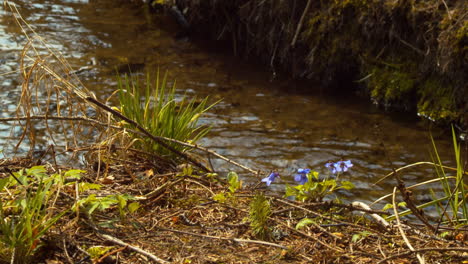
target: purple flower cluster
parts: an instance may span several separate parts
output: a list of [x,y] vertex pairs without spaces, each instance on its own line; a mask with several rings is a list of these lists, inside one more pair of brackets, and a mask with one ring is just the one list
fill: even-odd
[[325,167],[329,168],[332,174],[340,173],[342,172],[346,172],[348,169],[349,168],[353,166],[353,165],[350,160],[346,160],[348,161],[329,162],[325,164]]
[[[335,174],[348,171],[348,169],[352,167],[353,165],[350,160],[345,161],[329,162],[324,165],[330,170],[332,174]],[[294,176],[294,180],[300,184],[302,185],[305,184],[308,180],[307,175],[312,171],[309,169],[298,169],[296,174]],[[278,177],[279,177],[279,173],[277,172],[273,172],[267,177],[262,179],[261,181],[266,183],[267,186],[270,186],[273,181]]]

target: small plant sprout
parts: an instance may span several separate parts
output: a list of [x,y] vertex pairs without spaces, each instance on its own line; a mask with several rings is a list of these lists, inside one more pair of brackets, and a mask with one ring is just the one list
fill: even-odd
[[266,197],[262,194],[256,194],[250,204],[249,216],[250,224],[251,229],[254,236],[264,240],[268,240],[271,236],[271,230],[268,224],[268,219],[271,214],[271,208],[270,203]]
[[267,186],[271,186],[270,185],[277,177],[279,177],[279,173],[277,172],[273,172],[267,177],[262,179],[261,181],[266,183]]
[[307,174],[310,173],[310,169],[298,169],[297,173],[294,177],[294,180],[302,185],[308,181],[308,179]]

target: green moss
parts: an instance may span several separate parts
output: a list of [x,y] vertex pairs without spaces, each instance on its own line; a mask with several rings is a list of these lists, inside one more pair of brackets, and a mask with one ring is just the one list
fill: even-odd
[[464,52],[468,51],[468,20],[466,21],[464,21],[464,23],[456,32],[455,37],[455,41],[456,45],[455,45],[457,53],[458,52]]
[[460,114],[457,110],[456,101],[453,95],[453,86],[446,80],[439,76],[432,76],[426,79],[418,78],[417,72],[410,70],[416,66],[411,63],[400,65],[388,64],[373,66],[367,71],[372,75],[367,79],[368,88],[373,99],[378,102],[387,105],[391,105],[408,106],[412,104],[415,96],[418,98],[416,109],[419,114],[433,120],[456,120]]
[[379,66],[381,65],[371,67],[371,76],[368,81],[368,85],[371,95],[374,100],[388,104],[399,104],[408,102],[415,90],[415,78],[408,72],[399,67],[385,66]]
[[448,82],[443,80],[439,77],[433,76],[423,82],[418,89],[419,99],[420,97],[417,107],[420,114],[434,120],[454,120],[458,118],[459,114],[456,109],[455,100],[453,97],[453,88]]

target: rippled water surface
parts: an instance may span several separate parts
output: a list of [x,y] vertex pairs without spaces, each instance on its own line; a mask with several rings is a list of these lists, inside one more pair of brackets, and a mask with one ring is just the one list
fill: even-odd
[[[383,113],[365,100],[349,95],[328,95],[319,87],[283,79],[270,81],[271,75],[259,67],[223,54],[216,47],[184,39],[177,39],[178,28],[170,18],[154,15],[144,8],[140,1],[62,1],[56,0],[20,1],[16,0],[16,4],[22,15],[41,36],[64,56],[75,69],[89,67],[78,75],[86,86],[102,98],[109,96],[116,89],[115,68],[125,69],[130,64],[133,73],[142,73],[159,69],[169,71],[169,79],[176,79],[179,93],[200,97],[208,95],[213,101],[223,99],[202,121],[213,125],[213,131],[199,143],[250,167],[266,171],[277,170],[282,174],[282,183],[289,182],[294,171],[298,168],[308,167],[326,174],[324,164],[331,160],[350,159],[355,164],[350,173],[342,176],[356,184],[356,189],[344,194],[353,199],[372,201],[391,190],[393,181],[374,186],[374,182],[391,171],[392,166],[397,167],[418,161],[429,160],[430,143],[428,128],[413,119]],[[0,12],[0,69],[2,73],[0,80],[0,117],[10,117],[18,100],[20,81],[17,73],[8,73],[18,69],[19,54],[26,40],[10,14],[2,8]],[[420,182],[434,177],[434,173],[429,167],[405,172],[402,176],[410,183]],[[437,139],[440,132],[435,131],[438,146],[444,160],[450,161],[452,150],[448,138]],[[0,123],[0,141],[5,142],[12,134],[7,123]],[[229,170],[229,165],[214,159],[214,166],[222,171]],[[276,185],[272,188],[280,189],[283,185]],[[254,180],[251,176],[245,175],[246,179]]]

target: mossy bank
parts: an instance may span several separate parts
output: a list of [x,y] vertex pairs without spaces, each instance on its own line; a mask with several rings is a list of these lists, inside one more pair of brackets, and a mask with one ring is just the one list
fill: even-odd
[[263,1],[257,0],[207,1],[193,0],[177,0],[176,5],[183,13],[190,25],[190,32],[195,36],[224,41],[229,44],[236,55],[259,58],[273,71],[283,71],[295,77],[318,81],[325,87],[332,89],[359,89],[374,101],[386,107],[405,109],[439,121],[458,121],[466,126],[468,107],[467,76],[468,10],[465,2],[460,0],[449,1],[431,0],[343,0],[337,1],[279,0]]

